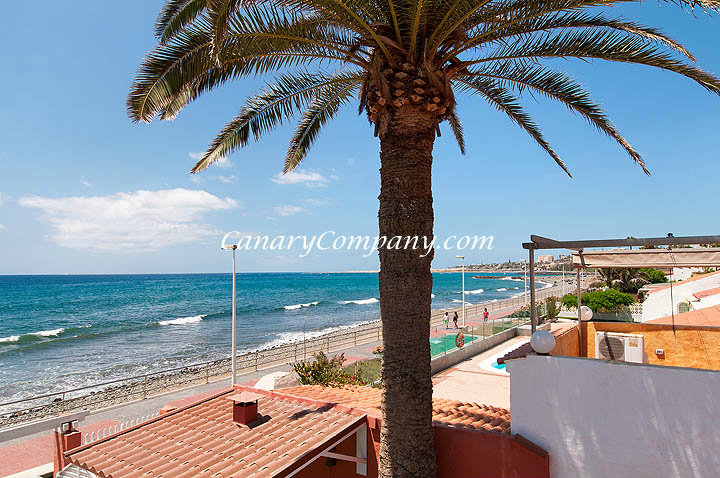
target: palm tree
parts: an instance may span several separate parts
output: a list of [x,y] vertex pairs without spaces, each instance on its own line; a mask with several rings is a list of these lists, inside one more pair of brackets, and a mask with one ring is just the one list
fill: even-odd
[[[304,159],[323,126],[356,98],[359,114],[366,114],[381,147],[379,231],[383,237],[406,236],[432,241],[433,231],[431,176],[433,144],[445,121],[464,153],[463,128],[455,106],[459,95],[476,95],[511,118],[569,175],[569,170],[520,103],[522,93],[537,94],[559,102],[615,141],[648,174],[640,154],[628,143],[579,83],[565,73],[542,65],[543,60],[557,58],[617,61],[651,66],[682,74],[714,93],[720,93],[719,79],[693,65],[694,57],[678,42],[657,30],[595,9],[599,6],[616,4],[618,0],[168,0],[155,25],[159,44],[141,64],[127,101],[130,118],[148,123],[156,117],[171,119],[198,96],[229,81],[256,75],[273,77],[267,87],[249,98],[237,116],[226,124],[191,171],[197,173],[293,117],[300,116],[285,158],[284,172],[290,172]],[[423,258],[417,250],[392,248],[387,244],[379,250],[380,267],[379,282],[384,351],[382,375],[384,386],[380,458],[381,477],[432,476],[435,470],[433,441],[429,333],[432,280],[430,269],[433,253]],[[683,7],[718,11],[720,0],[676,0]]]

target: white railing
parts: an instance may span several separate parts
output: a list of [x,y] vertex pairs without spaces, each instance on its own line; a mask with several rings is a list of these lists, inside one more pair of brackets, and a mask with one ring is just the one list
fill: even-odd
[[152,413],[152,414],[140,417],[140,418],[123,422],[109,427],[105,427],[92,432],[84,432],[81,438],[81,445],[92,443],[113,434],[123,431],[128,428],[132,427],[158,416],[158,413]]

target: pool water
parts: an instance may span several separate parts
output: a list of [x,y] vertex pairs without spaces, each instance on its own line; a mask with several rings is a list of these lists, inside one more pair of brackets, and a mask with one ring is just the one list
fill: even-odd
[[494,362],[490,365],[494,368],[501,370],[505,370],[506,368],[506,364],[499,364],[496,362]]
[[[456,334],[448,334],[444,336],[445,345],[443,345],[443,336],[430,338],[431,356],[440,355],[447,351],[457,348],[455,342],[456,338]],[[471,342],[480,338],[465,333],[465,346]]]

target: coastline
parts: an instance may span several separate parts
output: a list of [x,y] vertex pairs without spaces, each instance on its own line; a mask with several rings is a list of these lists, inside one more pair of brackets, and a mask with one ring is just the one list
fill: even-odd
[[[229,356],[217,360],[195,363],[171,369],[125,378],[42,396],[24,403],[22,410],[0,411],[0,427],[4,427],[82,409],[95,410],[150,397],[159,394],[221,379],[230,375],[231,361]],[[337,353],[352,347],[381,341],[382,335],[381,321],[377,319],[331,329],[322,329],[308,332],[306,339],[291,339],[279,344],[269,344],[252,351],[237,356],[238,375],[265,370],[307,359],[317,352]],[[471,306],[476,316],[482,306],[493,310],[515,304],[524,292],[506,299],[480,302]],[[441,323],[444,310],[461,312],[461,306],[450,309],[431,309],[430,328]],[[547,294],[557,292],[552,290],[556,283],[544,282],[548,286],[536,289]]]

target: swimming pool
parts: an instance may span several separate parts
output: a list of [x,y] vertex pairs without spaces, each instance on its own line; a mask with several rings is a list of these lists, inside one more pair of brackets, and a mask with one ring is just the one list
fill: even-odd
[[[441,355],[447,351],[457,348],[455,342],[457,334],[447,334],[443,336],[430,338],[431,356]],[[466,345],[471,342],[480,338],[468,334],[464,334]],[[443,337],[445,343],[443,346]]]
[[516,341],[511,345],[505,347],[488,358],[479,362],[479,367],[485,370],[492,372],[496,374],[509,375],[506,369],[506,364],[498,364],[497,360],[502,357],[507,353],[519,347],[525,343],[529,342],[529,339],[526,340]]

